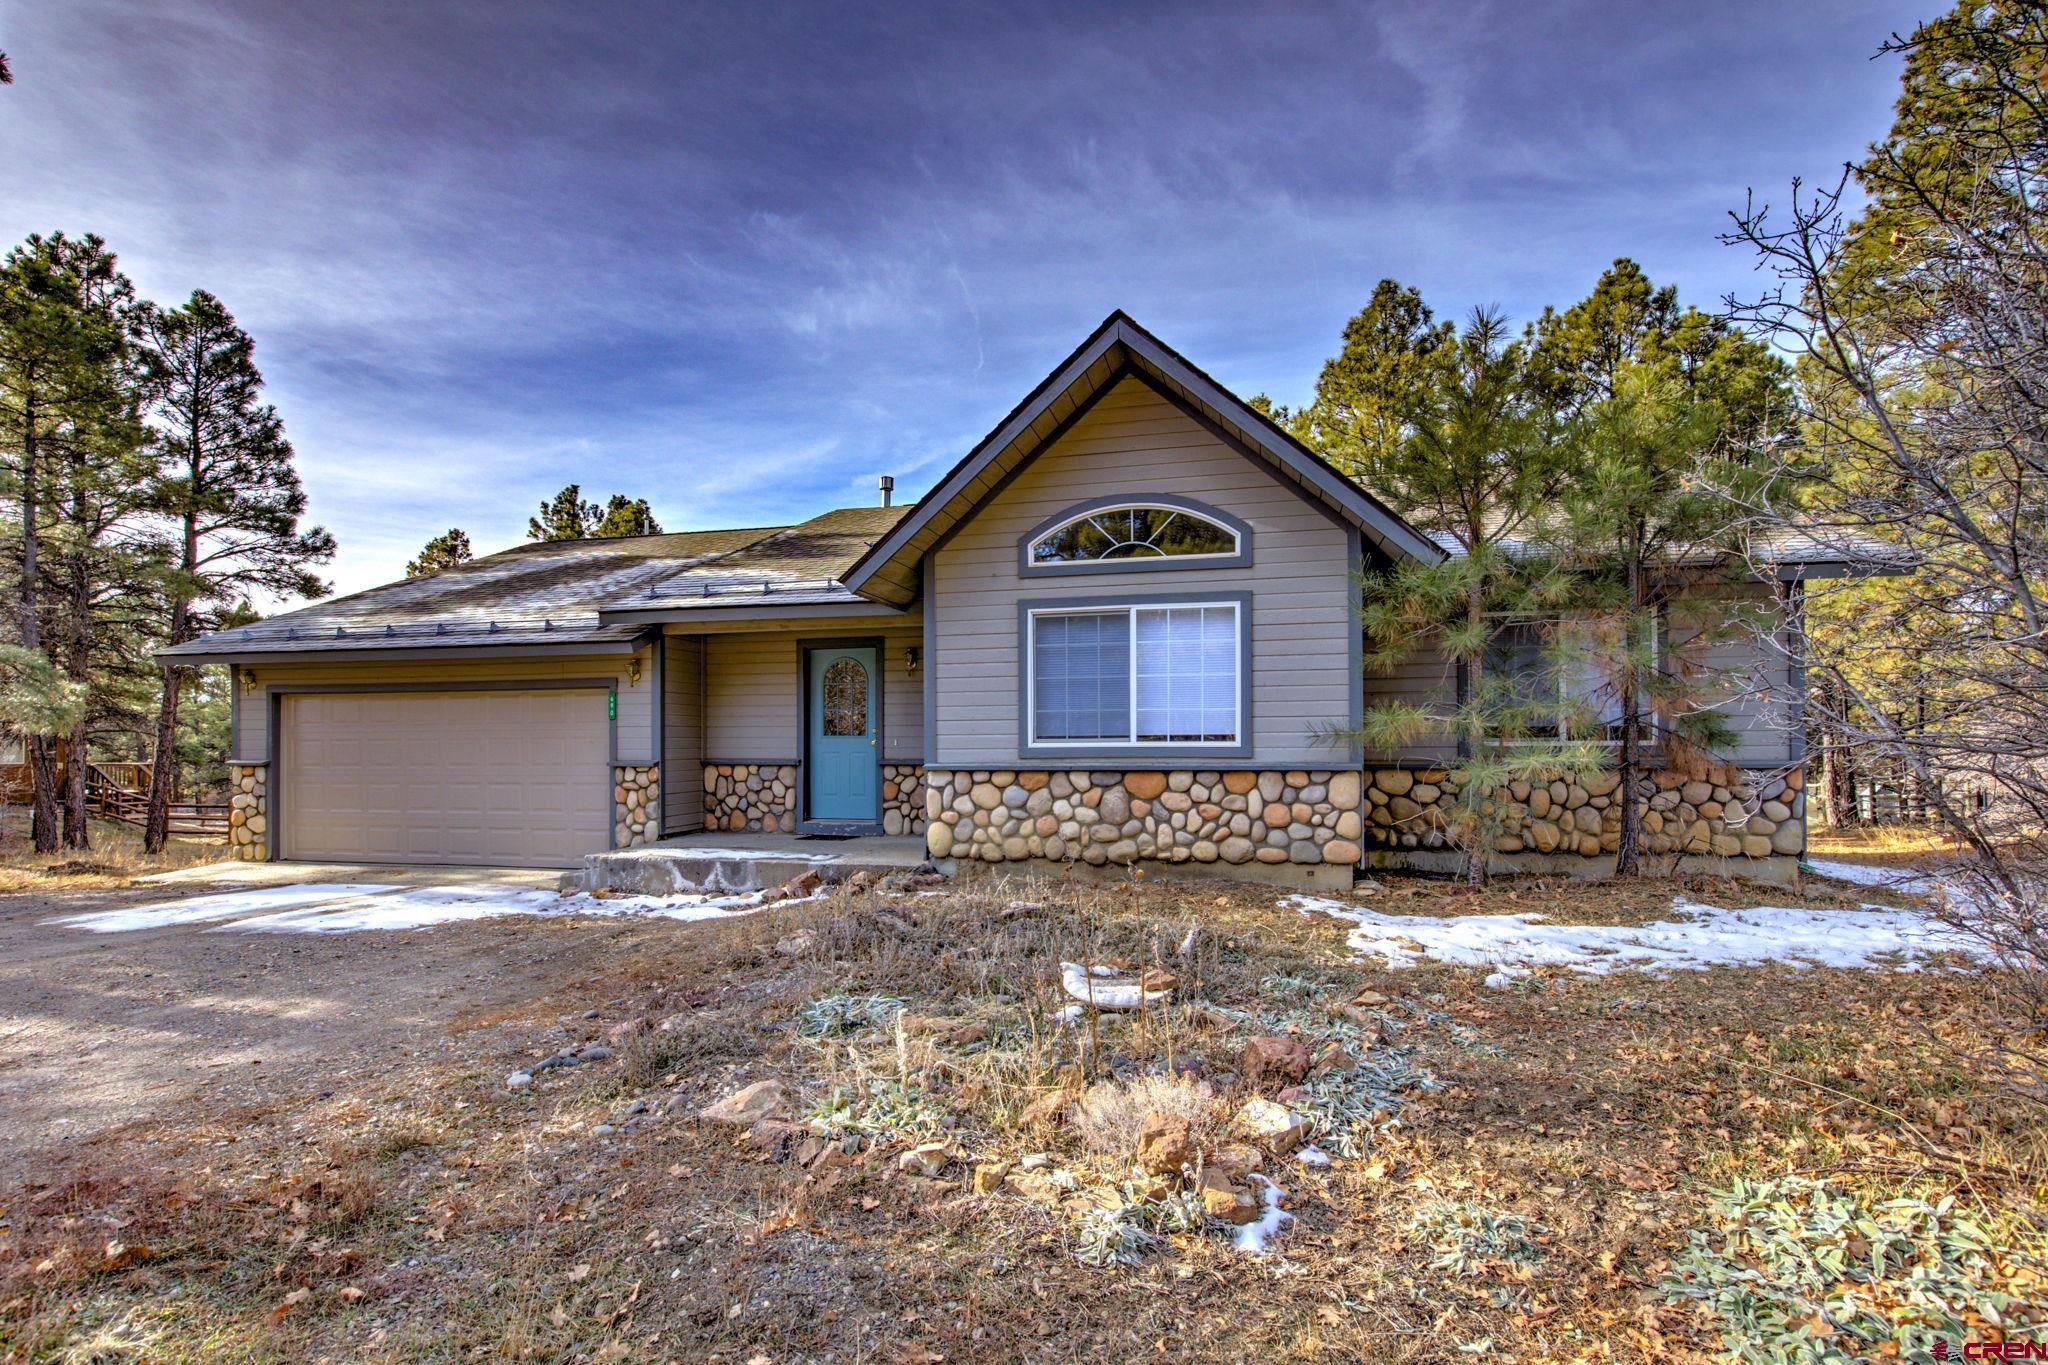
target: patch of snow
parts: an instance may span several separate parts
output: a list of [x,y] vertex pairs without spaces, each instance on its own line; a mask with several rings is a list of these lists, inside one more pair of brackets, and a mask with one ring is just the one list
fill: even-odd
[[1262,1175],[1254,1174],[1249,1177],[1260,1187],[1263,1210],[1260,1219],[1235,1228],[1231,1234],[1237,1249],[1252,1255],[1266,1255],[1272,1250],[1272,1245],[1283,1229],[1294,1221],[1294,1216],[1280,1208],[1284,1192],[1276,1184]]
[[1639,925],[1601,926],[1550,923],[1540,914],[1433,916],[1388,915],[1330,899],[1298,895],[1282,900],[1305,913],[1321,913],[1352,922],[1349,945],[1401,969],[1429,962],[1498,968],[1485,983],[1500,989],[1535,966],[1555,966],[1593,974],[1636,969],[1653,973],[1763,964],[1916,970],[1931,956],[1945,952],[1984,957],[1983,947],[1916,911],[1869,907],[1858,910],[1819,910],[1765,906],[1733,910],[1674,898],[1674,918]]
[[687,921],[734,916],[762,908],[764,891],[722,896],[695,895],[598,897],[480,885],[423,887],[344,903],[319,906],[215,926],[207,932],[279,932],[344,933],[371,930],[404,930],[424,928],[439,924],[512,915],[619,917],[651,917]]
[[1071,1026],[1078,1025],[1084,1017],[1085,1011],[1083,1006],[1078,1004],[1071,1004],[1056,1012],[1050,1017],[1054,1021]]
[[1528,968],[1501,968],[1485,977],[1483,983],[1486,988],[1497,990],[1512,989],[1517,981],[1529,975]]
[[174,902],[161,902],[123,909],[54,918],[42,922],[100,933],[129,932],[292,908],[399,890],[393,885],[312,883],[204,895]]
[[1293,1157],[1302,1166],[1319,1168],[1331,1166],[1332,1159],[1329,1154],[1314,1145],[1302,1147]]
[[604,897],[484,884],[403,887],[395,885],[314,883],[225,893],[45,921],[99,933],[122,932],[214,921],[204,932],[337,933],[423,929],[441,924],[512,915],[664,918],[685,922],[751,913],[766,904],[764,890],[722,895],[628,896]]

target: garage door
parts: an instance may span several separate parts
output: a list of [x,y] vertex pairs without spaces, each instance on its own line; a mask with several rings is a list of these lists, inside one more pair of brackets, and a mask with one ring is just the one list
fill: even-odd
[[282,853],[292,859],[487,865],[568,866],[608,847],[611,810],[607,692],[559,690],[300,695],[285,697],[282,709]]

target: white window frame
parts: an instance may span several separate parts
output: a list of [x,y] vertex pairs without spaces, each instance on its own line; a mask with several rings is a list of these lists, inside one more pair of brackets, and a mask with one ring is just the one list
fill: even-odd
[[[1166,751],[1238,751],[1248,746],[1246,690],[1246,630],[1248,603],[1241,598],[1227,596],[1189,600],[1080,603],[1026,607],[1023,647],[1024,716],[1023,737],[1027,750],[1039,752],[1077,751],[1109,751],[1143,753]],[[1224,740],[1137,740],[1139,664],[1137,614],[1143,611],[1197,610],[1201,609],[1227,609],[1231,612],[1232,664],[1232,737]],[[1126,615],[1130,634],[1128,721],[1127,738],[1039,739],[1036,730],[1036,671],[1037,623],[1042,616]]]
[[[1097,508],[1074,515],[1031,539],[1026,548],[1027,560],[1035,566],[1112,564],[1160,559],[1189,564],[1238,558],[1244,553],[1243,536],[1240,530],[1204,513],[1162,502],[1135,500]],[[1230,537],[1231,544],[1228,550],[1176,555],[1156,554],[1110,559],[1040,561],[1035,554],[1037,547],[1075,524],[1134,510],[1167,512],[1172,517],[1185,517],[1224,532]],[[1097,526],[1107,535],[1107,529]]]

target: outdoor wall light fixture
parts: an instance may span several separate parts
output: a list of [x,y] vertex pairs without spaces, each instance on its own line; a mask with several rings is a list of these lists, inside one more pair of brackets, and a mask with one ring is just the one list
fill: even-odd
[[636,686],[642,677],[642,664],[637,656],[629,659],[626,669],[629,685]]
[[912,673],[916,673],[921,661],[921,650],[915,646],[905,648],[904,659],[906,671]]

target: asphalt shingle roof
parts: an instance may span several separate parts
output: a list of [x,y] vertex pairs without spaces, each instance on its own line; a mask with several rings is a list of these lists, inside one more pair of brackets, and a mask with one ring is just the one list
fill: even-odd
[[597,609],[682,569],[738,551],[791,527],[760,527],[619,538],[532,543],[475,559],[436,574],[396,582],[288,612],[245,627],[213,633],[162,653],[165,657],[489,645],[604,643],[632,639],[640,627],[600,624]]

